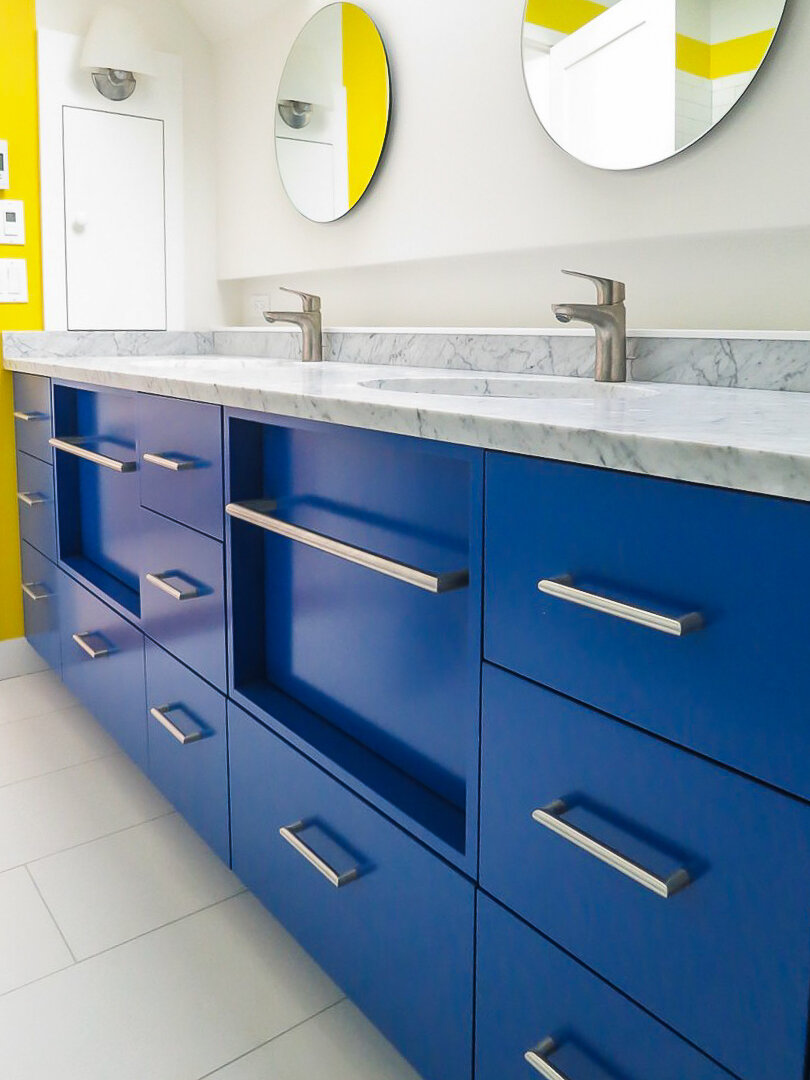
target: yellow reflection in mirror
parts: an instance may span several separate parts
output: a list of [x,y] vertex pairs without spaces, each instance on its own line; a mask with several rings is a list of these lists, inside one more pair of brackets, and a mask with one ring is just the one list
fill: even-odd
[[363,195],[376,170],[386,137],[389,113],[389,86],[387,60],[384,46],[374,23],[362,9],[352,4],[345,4],[343,8],[343,74],[347,103],[348,171],[349,206],[354,206]]

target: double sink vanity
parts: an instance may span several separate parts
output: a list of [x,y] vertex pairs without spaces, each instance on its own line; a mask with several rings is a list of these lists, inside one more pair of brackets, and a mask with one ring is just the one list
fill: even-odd
[[[810,400],[805,394],[658,383],[600,385],[582,378],[341,362],[313,364],[233,353],[155,356],[159,338],[95,356],[92,335],[5,335],[5,362],[14,376],[26,632],[32,644],[209,843],[427,1080],[502,1080],[539,1075],[551,1080],[800,1080],[804,1076],[810,972],[810,736],[805,615],[810,595],[806,553],[810,519]],[[284,340],[270,332],[252,337],[256,353]]]

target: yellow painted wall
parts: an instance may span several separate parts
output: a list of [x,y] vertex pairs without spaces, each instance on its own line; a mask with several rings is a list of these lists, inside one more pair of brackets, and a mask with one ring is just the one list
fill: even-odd
[[348,151],[349,171],[349,205],[353,207],[365,191],[375,172],[385,140],[389,114],[389,95],[387,61],[384,46],[372,20],[362,9],[352,4],[343,4],[343,79],[347,94]]
[[[9,143],[10,190],[0,193],[0,209],[4,197],[25,202],[26,247],[0,245],[0,257],[27,258],[30,302],[24,305],[0,304],[0,329],[42,329],[42,307],[37,94],[35,0],[0,0],[2,11],[0,18],[0,137]],[[12,395],[12,378],[3,370],[0,374],[0,641],[23,634],[17,514]]]

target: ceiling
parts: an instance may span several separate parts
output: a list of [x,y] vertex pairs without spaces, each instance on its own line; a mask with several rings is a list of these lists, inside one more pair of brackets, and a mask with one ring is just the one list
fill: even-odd
[[226,39],[235,35],[283,5],[289,0],[178,0],[182,6],[194,20],[210,40],[214,41]]

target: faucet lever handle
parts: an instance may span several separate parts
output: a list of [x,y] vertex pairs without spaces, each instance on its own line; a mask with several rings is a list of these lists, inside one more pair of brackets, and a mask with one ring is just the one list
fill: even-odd
[[301,298],[304,312],[317,312],[321,310],[321,298],[313,294],[286,287],[280,287],[280,291],[295,295]]
[[597,288],[597,303],[602,304],[614,304],[626,300],[626,287],[623,282],[608,278],[570,270],[562,270],[564,274],[581,278],[591,281]]

